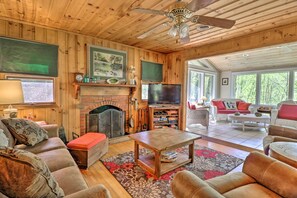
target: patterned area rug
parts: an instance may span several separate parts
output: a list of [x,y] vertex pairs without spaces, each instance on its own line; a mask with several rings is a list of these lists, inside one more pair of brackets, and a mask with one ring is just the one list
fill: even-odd
[[[133,151],[124,153],[116,156],[101,160],[105,166],[120,183],[131,196],[135,198],[169,198],[173,197],[170,187],[170,183],[175,174],[179,171],[184,170],[188,170],[204,180],[226,174],[243,162],[243,160],[230,155],[201,146],[195,145],[195,158],[193,163],[190,163],[174,170],[163,175],[158,179],[135,164]],[[184,147],[175,150],[179,153],[188,153],[188,147]],[[144,149],[140,149],[140,155],[147,155],[152,153],[148,150]]]

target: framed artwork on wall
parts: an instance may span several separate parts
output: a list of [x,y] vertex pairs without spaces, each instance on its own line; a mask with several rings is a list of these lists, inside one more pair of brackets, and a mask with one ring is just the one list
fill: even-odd
[[127,56],[127,52],[123,51],[120,51],[116,50],[92,45],[88,45],[88,63],[89,73],[90,77],[95,77],[98,79],[103,79],[116,78],[122,80],[126,80],[126,76]]
[[229,78],[222,78],[222,85],[228,85],[229,83]]

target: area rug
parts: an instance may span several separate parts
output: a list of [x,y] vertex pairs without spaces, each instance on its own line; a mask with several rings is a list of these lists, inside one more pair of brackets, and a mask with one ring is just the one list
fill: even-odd
[[[195,155],[194,162],[183,166],[163,175],[158,179],[138,166],[134,162],[134,155],[133,151],[127,152],[116,156],[101,160],[105,166],[133,198],[169,198],[173,197],[170,187],[170,183],[176,173],[182,170],[188,170],[204,180],[208,179],[228,173],[243,162],[243,160],[227,154],[211,149],[197,145],[195,145]],[[183,147],[175,150],[179,153],[188,153],[188,147]],[[140,149],[140,155],[147,155],[152,153],[149,150],[145,149]]]

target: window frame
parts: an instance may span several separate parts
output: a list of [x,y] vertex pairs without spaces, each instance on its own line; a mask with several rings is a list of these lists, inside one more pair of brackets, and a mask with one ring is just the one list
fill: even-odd
[[57,104],[57,100],[56,95],[57,97],[56,90],[56,79],[55,77],[45,76],[38,76],[17,74],[9,74],[5,76],[5,79],[12,79],[10,78],[16,79],[20,79],[18,80],[24,79],[41,80],[49,80],[53,81],[53,102],[41,102],[25,103],[25,102],[20,104],[20,105],[25,106],[40,106],[55,105]]
[[[204,92],[205,86],[204,88],[205,82],[205,75],[208,75],[213,76],[213,80],[212,95],[213,98],[212,99],[215,98],[216,93],[217,79],[217,73],[215,72],[207,71],[190,67],[188,69],[187,89],[187,101],[191,101],[190,100],[191,91],[190,93],[191,79],[191,71],[193,71],[201,74],[201,78],[200,93],[201,97],[204,96],[205,93]],[[210,101],[212,100],[209,98],[207,99]],[[201,100],[200,98],[199,100]]]
[[297,73],[297,67],[293,67],[291,68],[286,68],[274,69],[260,70],[256,70],[240,72],[232,72],[232,76],[231,91],[231,95],[234,99],[235,97],[235,82],[236,76],[240,75],[251,74],[256,74],[256,101],[255,99],[256,103],[255,105],[268,105],[266,104],[262,104],[260,103],[261,93],[261,75],[264,74],[273,73],[277,73],[288,72],[288,83],[289,81],[288,95],[287,100],[294,100],[294,80],[295,82],[294,75],[296,71]]

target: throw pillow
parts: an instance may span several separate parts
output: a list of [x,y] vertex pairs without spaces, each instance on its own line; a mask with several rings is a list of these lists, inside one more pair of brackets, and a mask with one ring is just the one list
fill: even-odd
[[5,135],[2,129],[0,129],[0,146],[4,147],[8,147],[9,144],[7,136]]
[[9,141],[9,145],[7,146],[11,147],[14,147],[15,143],[15,140],[11,133],[0,119],[0,128],[1,128],[8,139]]
[[224,101],[212,101],[212,104],[217,107],[218,110],[225,110],[226,108],[223,102]]
[[278,118],[292,120],[297,120],[297,105],[286,104],[282,104],[278,112]]
[[51,198],[64,196],[64,192],[59,186],[55,179],[51,174],[46,164],[37,156],[27,151],[9,148],[0,147],[0,165],[1,163],[0,173],[1,177],[0,178],[0,192],[9,197],[47,197]]
[[225,101],[224,103],[227,110],[237,110],[236,101]]
[[251,104],[251,103],[242,102],[238,102],[238,104],[237,109],[240,110],[248,110],[248,109]]
[[13,118],[14,119],[8,118],[10,119],[3,119],[2,121],[7,127],[12,134],[18,141],[19,143],[24,144],[31,146],[33,146],[38,143],[46,139],[48,139],[48,134],[46,130],[42,128],[37,124],[30,120]]

